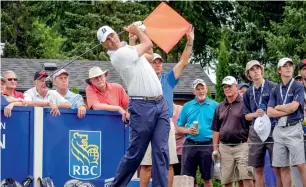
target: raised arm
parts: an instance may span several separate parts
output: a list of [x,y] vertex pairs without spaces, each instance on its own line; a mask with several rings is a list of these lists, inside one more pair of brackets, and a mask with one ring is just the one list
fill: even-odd
[[[144,55],[147,60],[151,63],[153,60],[153,47],[149,49]],[[129,44],[130,46],[134,46],[136,45],[137,37],[136,35],[129,33]],[[145,31],[144,31],[145,33],[147,32]]]
[[174,73],[176,79],[178,79],[187,65],[192,51],[192,49],[194,38],[194,28],[191,26],[188,32],[186,33],[187,41],[186,45],[179,61],[175,66],[173,69]]

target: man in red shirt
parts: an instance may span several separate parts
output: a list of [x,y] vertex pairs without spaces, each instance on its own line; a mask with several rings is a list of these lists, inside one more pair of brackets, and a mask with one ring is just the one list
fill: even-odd
[[109,83],[105,80],[108,74],[108,70],[104,71],[98,67],[94,67],[89,70],[89,78],[85,82],[90,85],[86,89],[86,94],[88,109],[99,110],[116,111],[122,114],[123,121],[129,118],[129,114],[127,111],[129,100],[129,98],[123,87],[119,84],[115,83]]
[[20,92],[16,91],[17,86],[17,82],[18,80],[16,76],[15,72],[14,72],[10,70],[7,71],[3,73],[4,78],[6,81],[6,88],[4,94],[4,95],[9,96],[16,98],[21,98],[23,99],[24,97],[22,92]]

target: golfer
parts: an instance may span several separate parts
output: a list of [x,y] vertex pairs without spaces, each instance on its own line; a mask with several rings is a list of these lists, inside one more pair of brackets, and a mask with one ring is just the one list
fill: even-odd
[[[127,185],[140,164],[143,158],[150,141],[152,145],[152,162],[153,160],[152,173],[153,178],[152,185],[155,187],[166,187],[168,184],[168,171],[169,161],[168,140],[170,127],[168,107],[167,103],[163,97],[162,87],[157,75],[147,59],[153,59],[153,52],[152,48],[153,44],[146,34],[144,25],[139,25],[133,24],[124,29],[128,32],[137,36],[140,41],[139,45],[131,46],[124,42],[120,42],[118,35],[113,29],[108,26],[104,26],[99,29],[97,33],[98,41],[108,50],[107,52],[111,59],[111,63],[120,75],[127,87],[130,98],[129,106],[128,110],[130,114],[129,131],[130,135],[129,140],[129,146],[126,153],[119,164],[114,180],[111,187],[122,187]],[[152,54],[148,54],[147,51],[152,51]]]

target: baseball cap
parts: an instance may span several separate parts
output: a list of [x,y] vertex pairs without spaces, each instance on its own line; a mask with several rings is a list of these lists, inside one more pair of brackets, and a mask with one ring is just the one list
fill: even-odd
[[249,84],[247,83],[240,83],[239,85],[238,83],[238,87],[239,91],[242,87],[246,87],[249,88]]
[[286,62],[291,62],[293,65],[293,61],[289,58],[285,57],[286,58],[281,58],[278,62],[278,66],[277,67],[279,68],[285,65]]
[[153,56],[153,61],[157,59],[161,59],[162,62],[164,62],[164,61],[160,55],[156,53],[154,53]]
[[261,67],[263,70],[263,67],[260,63],[260,62],[256,60],[253,60],[249,61],[246,65],[245,72],[245,76],[248,76],[247,73],[253,66],[257,65]]
[[295,77],[293,78],[298,81],[302,79],[302,76],[300,74]]
[[200,79],[197,79],[193,81],[192,86],[194,90],[196,88],[198,84],[202,84],[202,85],[206,86],[206,84],[204,80]]
[[34,76],[34,81],[41,78],[45,76],[47,77],[49,75],[43,70],[39,70],[41,71],[37,71]]
[[106,42],[104,41],[106,40],[108,35],[112,33],[116,33],[115,32],[111,27],[107,26],[104,26],[100,28],[99,29],[97,32],[97,37],[100,43]]
[[1,75],[1,81],[2,81],[6,82],[6,78],[5,80]]
[[65,74],[69,76],[69,74],[65,69],[61,69],[61,70],[57,72],[53,75],[53,79],[56,79],[54,78],[64,73]]
[[227,84],[225,85],[230,85],[237,84],[237,80],[232,76],[226,76],[222,81],[222,85]]
[[298,67],[300,71],[306,64],[306,59],[304,59],[299,63]]

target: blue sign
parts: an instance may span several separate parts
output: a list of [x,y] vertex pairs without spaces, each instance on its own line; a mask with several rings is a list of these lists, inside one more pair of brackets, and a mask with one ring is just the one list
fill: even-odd
[[97,178],[101,176],[101,131],[90,131],[74,130],[70,130],[69,135],[69,175],[74,178],[84,180],[88,180]]
[[125,152],[125,134],[124,125],[121,119],[121,114],[115,112],[111,112],[87,110],[86,116],[81,119],[77,117],[77,111],[70,109],[60,109],[61,114],[58,116],[52,116],[50,113],[50,109],[45,108],[43,112],[43,166],[42,173],[43,177],[52,177],[55,186],[62,186],[69,180],[74,178],[85,181],[85,180],[97,186],[104,186],[105,179],[114,177],[116,170],[121,159]]
[[33,175],[33,144],[34,140],[33,137],[34,111],[34,107],[15,107],[10,118],[5,118],[3,111],[5,106],[1,106],[1,113],[0,136],[0,179],[3,180],[7,178],[12,178],[17,181],[20,182],[25,179],[29,175]]

